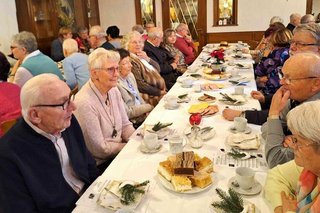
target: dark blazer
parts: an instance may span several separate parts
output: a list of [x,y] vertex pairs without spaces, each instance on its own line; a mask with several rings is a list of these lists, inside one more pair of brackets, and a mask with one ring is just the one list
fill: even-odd
[[165,80],[168,91],[171,88],[176,81],[177,76],[177,72],[176,71],[171,65],[174,61],[173,57],[168,50],[163,47],[157,47],[153,46],[150,42],[146,41],[145,42],[144,50],[149,57],[154,60],[159,64],[160,68],[160,73],[161,75]]
[[[1,212],[9,213],[22,212],[71,212],[75,206],[75,202],[79,199],[79,196],[66,181],[63,176],[59,158],[55,147],[52,141],[34,131],[22,118],[17,123],[0,141],[0,206]],[[80,126],[73,115],[71,122],[71,126],[61,133],[65,143],[69,155],[69,159],[75,173],[85,184],[84,190],[90,185],[96,177],[97,172],[95,162],[86,148]]]

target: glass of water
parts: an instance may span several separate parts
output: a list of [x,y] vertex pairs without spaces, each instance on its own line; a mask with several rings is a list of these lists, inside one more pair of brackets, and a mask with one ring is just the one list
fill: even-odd
[[183,137],[179,135],[175,135],[177,134],[173,135],[168,138],[169,142],[169,148],[171,153],[174,154],[180,153],[183,152]]

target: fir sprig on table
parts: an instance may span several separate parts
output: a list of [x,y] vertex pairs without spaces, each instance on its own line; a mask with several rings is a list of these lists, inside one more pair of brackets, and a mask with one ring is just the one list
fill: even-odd
[[139,187],[146,186],[149,182],[150,181],[145,181],[143,182],[135,185],[127,184],[120,189],[121,197],[121,203],[124,205],[128,205],[135,202],[136,195],[137,193],[144,194],[145,192],[144,190]]
[[217,201],[212,203],[211,205],[216,208],[219,209],[223,210],[224,212],[233,213],[238,213],[242,212],[244,208],[243,205],[243,200],[241,196],[241,195],[236,192],[231,188],[228,189],[228,191],[229,195],[221,189],[217,188],[216,191],[218,195],[221,199],[221,201]]
[[173,124],[171,123],[165,123],[157,122],[159,123],[155,124],[153,128],[151,129],[156,132],[156,131],[160,131],[159,130],[169,126]]
[[240,159],[246,156],[246,154],[245,153],[241,153],[241,152],[233,148],[232,148],[230,152],[227,153],[227,155],[228,155],[235,159]]

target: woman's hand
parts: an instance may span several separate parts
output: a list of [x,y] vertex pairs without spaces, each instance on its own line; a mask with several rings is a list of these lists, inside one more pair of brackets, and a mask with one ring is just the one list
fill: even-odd
[[262,92],[258,91],[253,91],[252,90],[251,95],[252,98],[257,100],[261,103],[265,103],[265,97]]
[[144,59],[149,62],[150,60],[151,59],[147,56],[146,52],[142,51],[138,52],[136,54],[140,59]]
[[281,192],[282,204],[282,212],[293,211],[295,212],[297,208],[297,202],[295,198],[291,195],[289,193],[288,197],[284,191]]

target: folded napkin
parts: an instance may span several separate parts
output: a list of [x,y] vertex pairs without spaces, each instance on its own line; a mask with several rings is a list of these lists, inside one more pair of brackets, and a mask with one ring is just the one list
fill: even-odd
[[[121,198],[120,200],[121,195],[119,189],[119,187],[123,181],[113,180],[106,184],[99,197],[97,201],[97,202],[100,206],[114,210],[125,209],[135,209],[139,204],[149,187],[149,185],[144,186],[140,187],[146,192],[143,194],[137,193],[135,197],[135,202],[128,205],[125,205],[121,203]],[[139,184],[136,182],[131,182],[134,184]]]
[[255,149],[255,150],[259,149],[260,145],[260,140],[258,135],[254,134],[236,133],[238,134],[230,134],[227,138],[227,144],[231,146],[231,147],[235,147],[240,149],[247,150]]

